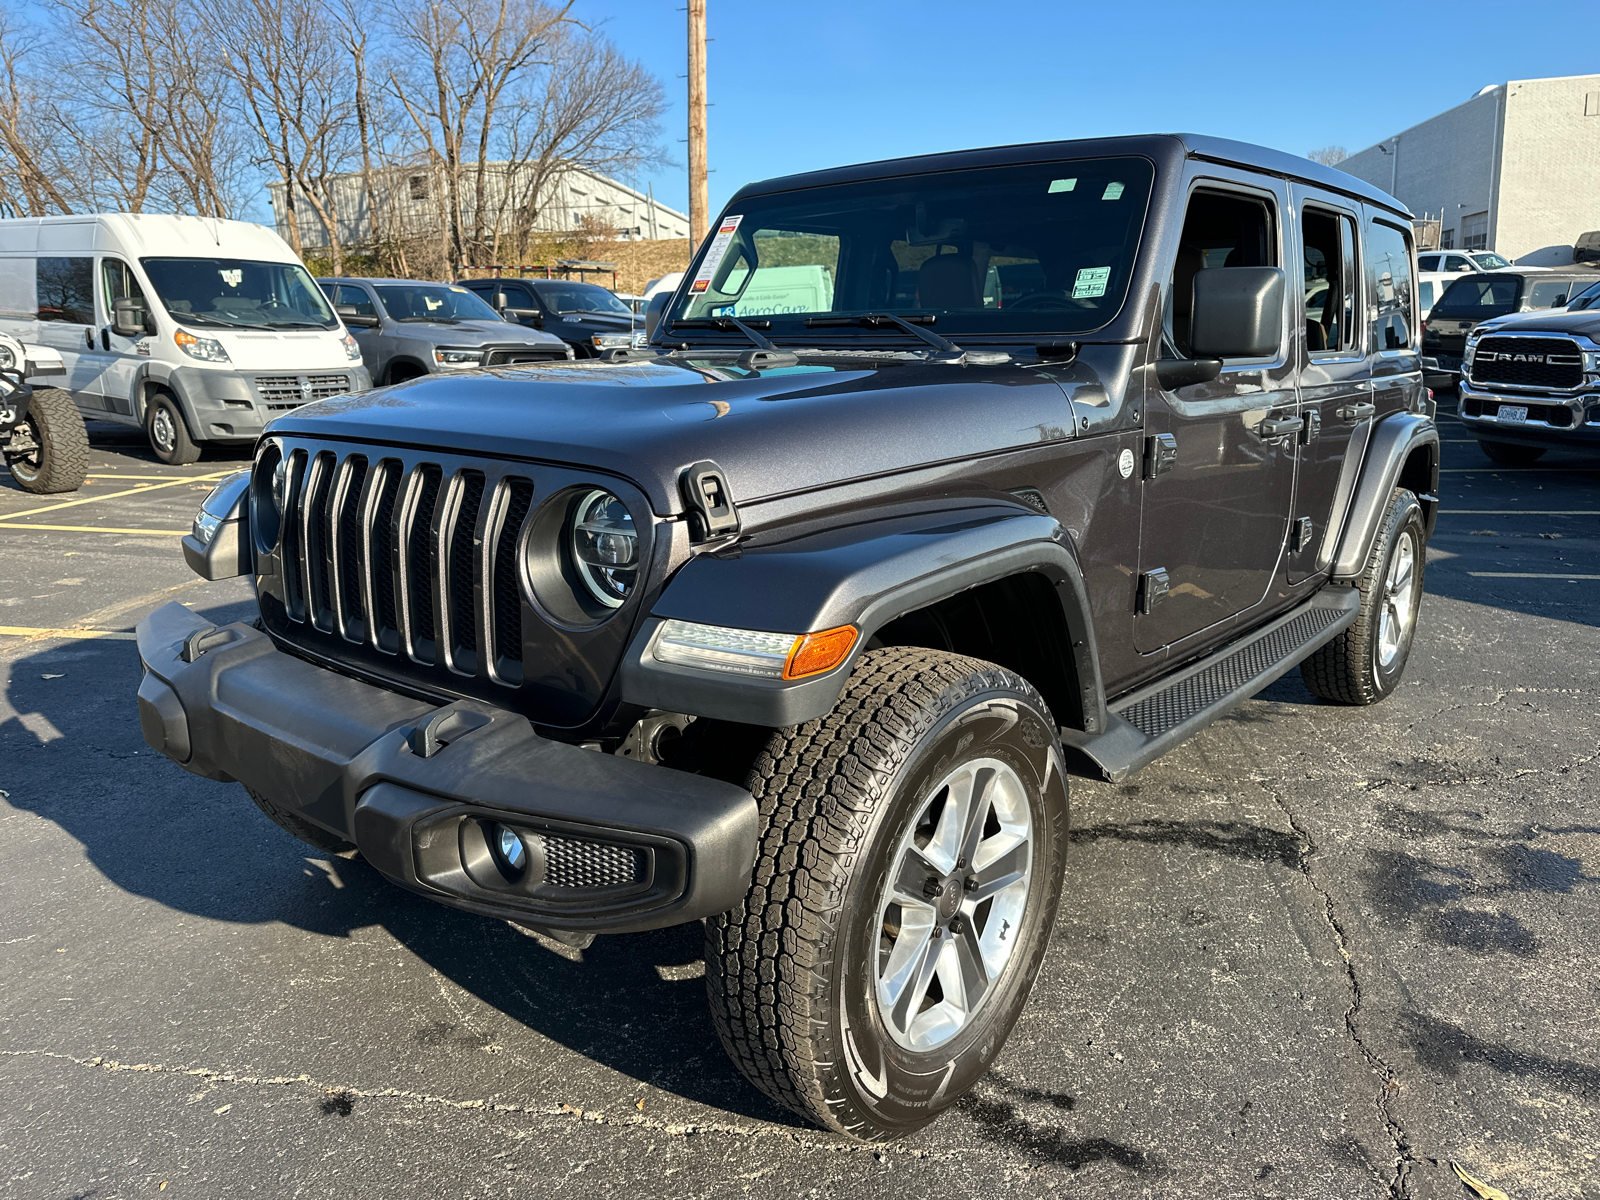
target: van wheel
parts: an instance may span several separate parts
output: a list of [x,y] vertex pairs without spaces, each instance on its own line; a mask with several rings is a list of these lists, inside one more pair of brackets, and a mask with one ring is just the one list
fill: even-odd
[[89,450],[84,420],[69,395],[58,389],[37,389],[33,394],[26,419],[0,438],[5,462],[18,486],[25,491],[37,494],[51,494],[76,490],[86,478]]
[[1479,439],[1479,448],[1493,462],[1504,465],[1524,465],[1532,463],[1544,455],[1546,448]]
[[1325,699],[1348,705],[1371,705],[1387,697],[1398,685],[1412,646],[1423,592],[1426,540],[1422,511],[1416,496],[1407,489],[1396,488],[1386,520],[1373,547],[1364,573],[1355,583],[1363,597],[1356,622],[1301,663],[1302,678],[1310,691]]
[[160,392],[151,394],[146,404],[145,427],[149,443],[157,458],[166,465],[189,465],[200,459],[200,449],[191,438],[182,414],[172,397]]
[[821,1126],[869,1141],[901,1136],[926,1124],[970,1089],[993,1062],[1027,998],[1055,918],[1068,825],[1067,792],[1053,719],[1034,687],[1010,671],[976,659],[918,648],[888,648],[863,654],[835,707],[825,717],[774,733],[747,781],[760,806],[762,830],[750,892],[740,906],[707,922],[706,973],[711,1012],[725,1048],[744,1074],[769,1097]]

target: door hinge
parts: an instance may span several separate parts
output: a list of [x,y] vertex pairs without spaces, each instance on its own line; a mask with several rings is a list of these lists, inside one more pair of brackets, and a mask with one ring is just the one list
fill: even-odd
[[1300,517],[1294,523],[1291,535],[1291,550],[1296,553],[1302,552],[1310,546],[1314,531],[1314,523],[1310,517]]
[[1142,573],[1139,579],[1137,602],[1137,611],[1139,615],[1149,615],[1158,601],[1168,593],[1170,584],[1168,572],[1163,567]]
[[1145,478],[1153,478],[1169,469],[1176,463],[1178,448],[1175,436],[1169,433],[1162,433],[1147,437],[1146,446]]
[[681,478],[682,491],[691,516],[693,540],[700,541],[736,534],[740,528],[740,519],[722,470],[714,461],[706,460],[694,464],[685,469]]
[[1301,432],[1300,439],[1300,445],[1308,445],[1315,441],[1320,434],[1321,415],[1319,411],[1309,410],[1304,413],[1305,425]]

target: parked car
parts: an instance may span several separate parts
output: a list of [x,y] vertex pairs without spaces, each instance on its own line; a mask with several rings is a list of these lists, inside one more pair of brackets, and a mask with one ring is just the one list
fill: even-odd
[[1528,266],[1517,266],[1502,256],[1492,251],[1480,250],[1444,250],[1418,253],[1418,271],[1424,273],[1437,273],[1451,275],[1500,271],[1510,269],[1532,272],[1542,272],[1552,268]]
[[476,293],[512,321],[551,333],[572,346],[578,358],[595,357],[608,349],[629,347],[633,342],[633,332],[639,323],[633,310],[609,290],[596,284],[559,280],[496,278],[463,280],[462,285]]
[[51,347],[63,357],[66,375],[60,385],[86,417],[144,428],[156,457],[169,465],[195,462],[204,443],[249,444],[273,417],[305,403],[370,387],[358,347],[298,259],[276,233],[249,222],[145,213],[0,219],[0,332]]
[[562,360],[573,357],[565,342],[551,335],[509,323],[472,291],[457,285],[410,280],[343,277],[327,277],[317,281],[355,337],[365,366],[376,383],[387,385],[428,374],[522,363]]
[[1420,320],[1426,321],[1433,307],[1444,291],[1459,278],[1460,274],[1437,272],[1419,272],[1417,278],[1418,300],[1418,316]]
[[25,344],[5,334],[0,334],[0,455],[18,487],[30,493],[43,494],[75,491],[86,479],[89,448],[83,420],[68,394],[55,388],[33,386],[30,381],[39,377],[58,377],[66,373],[60,356],[50,348]]
[[681,271],[668,273],[647,283],[644,293],[646,302],[661,292],[674,292],[681,283],[685,273]]
[[1598,280],[1559,309],[1503,316],[1480,322],[1465,342],[1465,372],[1457,411],[1489,459],[1506,465],[1529,464],[1554,446],[1600,453],[1600,284]]
[[1597,280],[1595,272],[1584,268],[1556,271],[1547,269],[1515,268],[1501,272],[1463,274],[1440,296],[1429,314],[1422,343],[1423,365],[1429,387],[1452,388],[1459,382],[1466,337],[1480,321],[1513,313],[1563,307],[1574,290],[1581,291]]
[[[199,776],[242,783],[269,818],[324,853],[350,849],[398,885],[456,908],[537,928],[564,942],[705,920],[705,978],[715,1025],[732,1059],[766,1095],[824,1127],[859,1138],[886,1139],[927,1125],[991,1069],[1051,946],[1068,842],[1068,769],[1123,780],[1297,664],[1311,692],[1337,704],[1373,705],[1398,687],[1412,645],[1437,497],[1439,439],[1417,354],[1410,216],[1398,202],[1351,175],[1260,146],[1190,135],[1113,138],[968,151],[813,172],[745,187],[732,198],[645,348],[616,348],[585,369],[466,373],[286,414],[261,442],[252,470],[218,486],[182,545],[202,576],[254,578],[261,619],[220,626],[176,603],[139,623],[141,721],[149,744]],[[736,315],[779,245],[784,263],[830,276],[766,315]],[[1037,270],[1011,273],[1003,305],[984,302],[985,267],[994,255]],[[1329,281],[1319,310],[1304,307],[1307,268]]]

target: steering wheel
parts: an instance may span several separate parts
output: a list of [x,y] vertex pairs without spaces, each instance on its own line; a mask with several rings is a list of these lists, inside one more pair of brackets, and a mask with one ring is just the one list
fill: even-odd
[[1066,298],[1056,294],[1041,292],[1032,294],[1012,303],[1008,306],[1010,311],[1056,311],[1070,309],[1072,306]]

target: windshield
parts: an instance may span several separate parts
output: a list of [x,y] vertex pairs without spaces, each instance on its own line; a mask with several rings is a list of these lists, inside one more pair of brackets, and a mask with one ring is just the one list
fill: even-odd
[[[669,315],[676,321],[732,316],[769,322],[773,336],[816,338],[807,328],[808,319],[886,313],[918,318],[944,336],[1088,331],[1105,325],[1122,305],[1137,252],[1154,173],[1148,159],[1127,157],[996,167],[825,186],[749,198],[724,215],[712,240],[695,265],[691,286]],[[901,334],[878,332],[872,337],[904,340]]]
[[633,310],[606,288],[593,284],[577,282],[541,282],[534,285],[541,301],[556,312],[598,313],[631,316]]
[[266,262],[216,258],[142,258],[141,263],[166,311],[180,323],[194,326],[284,329],[336,329],[339,323],[321,291],[300,263]]
[[1511,264],[1507,259],[1495,253],[1489,252],[1475,253],[1469,257],[1483,270],[1500,270],[1508,268]]
[[487,320],[499,322],[504,320],[478,296],[464,288],[441,284],[419,283],[375,286],[375,291],[391,319],[398,321],[432,321]]
[[1593,308],[1600,304],[1600,283],[1596,283],[1574,297],[1567,307],[1569,311],[1575,311]]
[[1477,320],[1516,311],[1522,280],[1518,277],[1487,277],[1477,276],[1458,279],[1446,289],[1430,315],[1435,316],[1454,316]]

